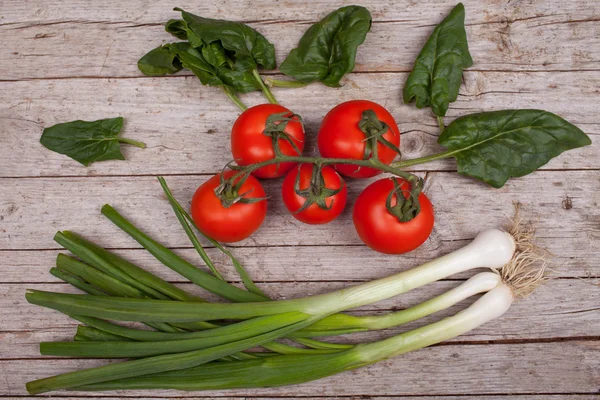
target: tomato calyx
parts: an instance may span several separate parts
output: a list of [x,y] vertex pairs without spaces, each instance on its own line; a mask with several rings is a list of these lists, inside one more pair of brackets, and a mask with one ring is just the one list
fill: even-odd
[[[418,198],[422,190],[424,183],[423,179],[417,177],[413,182],[409,182],[411,186],[409,190],[403,189],[401,184],[398,183],[398,179],[392,178],[394,185],[394,189],[389,194],[386,200],[386,207],[389,213],[397,218],[399,222],[407,222],[415,218],[419,213],[421,209]],[[393,198],[396,197],[396,204],[392,205]]]
[[265,124],[265,128],[262,133],[265,135],[271,137],[273,149],[275,153],[275,156],[283,156],[279,144],[279,140],[283,140],[289,143],[296,152],[299,157],[302,153],[300,149],[299,149],[294,140],[285,130],[289,122],[299,122],[302,126],[302,130],[304,130],[302,119],[300,115],[288,112],[284,112],[280,113],[276,113],[269,115]]
[[398,147],[386,139],[385,139],[383,135],[388,132],[389,128],[388,124],[378,119],[378,118],[374,110],[370,109],[363,111],[361,119],[358,124],[359,129],[366,135],[365,139],[363,140],[366,144],[363,156],[363,159],[369,159],[372,157],[377,157],[377,145],[380,143],[400,155],[401,153]]
[[322,171],[322,165],[319,163],[315,163],[308,188],[304,189],[300,189],[300,171],[301,165],[299,165],[294,186],[294,190],[297,195],[305,199],[304,204],[297,210],[293,214],[299,213],[311,206],[313,204],[317,204],[318,207],[324,210],[330,210],[333,206],[333,198],[328,206],[326,200],[326,199],[339,193],[343,190],[345,183],[341,180],[340,188],[332,189],[325,187],[325,180]]
[[240,192],[241,187],[250,176],[250,173],[235,174],[230,179],[225,179],[223,173],[220,174],[220,183],[214,190],[215,195],[221,200],[221,203],[224,208],[228,208],[238,203],[245,204],[252,204],[268,199],[265,197],[255,197],[251,198],[245,197],[255,189],[251,189],[245,192],[241,193]]

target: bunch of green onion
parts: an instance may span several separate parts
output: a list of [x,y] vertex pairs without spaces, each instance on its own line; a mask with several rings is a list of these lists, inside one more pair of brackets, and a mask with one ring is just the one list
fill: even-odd
[[[217,242],[207,239],[230,258],[245,287],[239,288],[226,282],[217,270],[195,233],[193,221],[172,195],[164,180],[158,178],[181,225],[211,273],[205,272],[177,255],[147,235],[107,204],[101,212],[166,266],[197,285],[231,302],[211,303],[171,284],[117,255],[70,232],[58,232],[54,239],[79,259],[60,253],[52,274],[86,293],[82,295],[45,292],[31,290],[25,296],[30,303],[58,310],[81,322],[73,341],[40,343],[42,355],[99,358],[129,358],[133,360],[73,372],[29,382],[26,387],[31,395],[57,390],[111,390],[164,388],[191,390],[268,387],[301,383],[356,368],[456,337],[502,315],[516,298],[529,293],[544,279],[545,257],[531,242],[531,234],[517,217],[510,232],[494,229],[482,231],[468,246],[412,269],[384,278],[325,294],[296,299],[272,301],[258,288],[236,258]],[[481,272],[447,292],[408,309],[379,316],[354,316],[340,312],[384,300],[460,272],[476,268],[490,268],[495,272]],[[314,338],[394,327],[436,313],[480,293],[486,293],[464,310],[451,317],[377,342],[352,345],[331,343]],[[131,321],[143,323],[151,329],[126,326],[111,321]]]

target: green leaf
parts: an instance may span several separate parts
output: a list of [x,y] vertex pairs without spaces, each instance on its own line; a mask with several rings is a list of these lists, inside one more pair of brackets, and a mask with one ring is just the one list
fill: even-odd
[[218,41],[201,47],[201,53],[204,58],[208,63],[217,68],[227,64],[228,58],[225,50]]
[[218,76],[224,83],[232,88],[237,92],[241,93],[245,93],[261,89],[259,84],[250,71],[246,69],[237,61],[232,69],[226,66],[218,68]]
[[108,160],[125,160],[120,148],[120,143],[127,143],[141,147],[145,147],[143,143],[118,137],[123,124],[123,117],[112,118],[93,121],[83,121],[79,120],[55,125],[44,129],[40,140],[41,144],[50,150],[66,155],[86,166],[93,162]]
[[540,110],[503,110],[469,115],[454,120],[439,137],[438,143],[450,150],[448,155],[457,159],[459,173],[477,178],[497,188],[502,187],[509,178],[527,175],[565,151],[591,144],[590,138],[578,128],[555,114]]
[[[230,68],[226,54],[223,48],[217,43],[209,45],[204,45],[199,49],[193,47],[187,42],[177,42],[161,46],[142,57],[138,63],[139,69],[146,75],[155,76],[175,73],[182,68],[188,69],[195,74],[204,85],[232,88],[234,92],[245,93],[256,90],[260,90],[260,86],[249,71],[244,66],[237,62]],[[168,68],[168,65],[172,65],[178,68]]]
[[179,42],[177,43],[167,44],[170,51],[178,57],[183,67],[193,72],[200,80],[202,84],[213,86],[222,86],[224,85],[220,78],[218,77],[216,68],[207,62],[199,51],[186,42]]
[[169,51],[169,47],[161,46],[152,50],[142,57],[138,62],[138,68],[144,75],[151,76],[159,76],[176,73],[183,68],[180,61],[176,55]]
[[469,50],[464,26],[465,12],[463,4],[459,3],[451,12],[434,30],[416,59],[414,67],[407,80],[403,89],[403,101],[408,103],[415,99],[417,108],[431,107],[435,115],[442,116],[446,114],[449,103],[456,101],[461,82],[463,69],[470,67],[473,63]]
[[[194,47],[198,47],[198,45],[190,36],[190,31],[207,44],[219,41],[226,50],[233,52],[235,60],[247,65],[249,70],[256,69],[258,65],[266,69],[273,69],[276,67],[275,50],[274,46],[261,34],[247,25],[239,22],[205,18],[189,13],[179,8],[174,9],[181,12],[183,20],[187,23],[187,38]],[[169,32],[181,34],[181,24],[176,24],[172,23],[166,27]]]
[[188,40],[188,31],[187,24],[182,20],[170,19],[165,25],[165,30],[169,33],[181,40]]
[[357,49],[364,41],[371,27],[371,15],[366,8],[358,6],[346,6],[338,9],[310,27],[300,40],[297,48],[293,49],[280,66],[281,72],[301,82],[306,83],[320,81],[329,86],[336,87],[340,85],[340,79],[347,73],[354,69]]

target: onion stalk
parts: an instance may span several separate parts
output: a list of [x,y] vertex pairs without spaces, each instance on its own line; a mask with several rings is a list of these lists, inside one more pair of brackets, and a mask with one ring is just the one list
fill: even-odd
[[510,262],[517,247],[512,235],[498,229],[491,229],[482,232],[468,245],[454,252],[407,271],[360,285],[326,294],[297,299],[256,303],[221,304],[179,302],[159,300],[78,295],[31,291],[25,295],[30,303],[48,307],[70,314],[129,321],[172,322],[204,321],[228,319],[246,319],[292,312],[301,313],[304,319],[284,327],[261,334],[254,337],[200,350],[157,356],[73,372],[28,383],[28,390],[32,393],[42,393],[47,391],[98,383],[116,379],[132,377],[198,366],[249,348],[265,344],[306,327],[325,317],[347,309],[377,302],[456,273],[479,267],[498,268]]
[[[267,317],[258,317],[235,324],[198,332],[172,333],[146,331],[125,327],[91,317],[74,316],[74,318],[110,335],[112,344],[95,341],[80,342],[41,342],[40,349],[42,355],[105,358],[144,357],[199,349],[247,337],[257,334],[255,327],[270,323],[272,318],[279,318],[279,315]],[[434,298],[407,309],[381,316],[354,317],[365,326],[373,326],[377,329],[384,329],[396,326],[425,317],[477,294],[486,292],[497,286],[501,281],[501,276],[491,272],[483,272],[475,275],[460,285]],[[330,353],[347,349],[348,345],[342,345],[299,339],[299,344],[307,344],[317,350],[326,350]],[[278,343],[263,345],[264,348],[284,354],[299,353],[306,353],[305,349],[294,347],[290,348]],[[329,324],[320,324],[322,320],[307,328],[329,336],[337,335],[337,331],[331,330]],[[114,343],[115,338],[122,338],[123,343]],[[297,332],[290,336],[298,337]]]
[[64,313],[125,321],[184,322],[207,321],[225,319],[244,319],[287,312],[300,312],[316,317],[317,320],[344,310],[375,303],[449,276],[476,268],[486,268],[499,269],[510,262],[516,250],[516,243],[509,233],[496,229],[490,229],[480,232],[472,242],[460,249],[415,268],[359,285],[325,294],[296,299],[263,302],[259,305],[252,303],[195,303],[148,299],[122,298],[55,293],[31,290],[25,296],[30,303],[55,309]]
[[315,355],[280,355],[257,360],[211,363],[185,370],[118,380],[80,387],[76,390],[98,391],[142,389],[215,390],[242,388],[273,387],[307,382],[368,365],[456,337],[504,314],[513,302],[514,296],[510,287],[501,282],[497,287],[488,292],[466,309],[452,316],[428,325],[381,341],[365,344],[360,344],[348,350],[333,354]]

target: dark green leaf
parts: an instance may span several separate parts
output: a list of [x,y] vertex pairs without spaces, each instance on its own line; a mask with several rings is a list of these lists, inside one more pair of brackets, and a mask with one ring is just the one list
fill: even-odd
[[564,151],[592,144],[589,137],[581,130],[555,114],[539,110],[504,110],[468,115],[457,119],[450,124],[438,139],[438,143],[449,150],[449,154],[457,160],[459,173],[471,176],[484,181],[496,188],[502,187],[509,178],[527,175]]
[[217,75],[217,69],[207,62],[199,51],[186,42],[179,42],[166,45],[172,53],[178,57],[183,67],[193,72],[200,80],[202,84],[213,86],[223,86],[223,83]]
[[436,116],[442,116],[446,114],[449,103],[456,101],[461,82],[463,69],[470,67],[473,63],[469,50],[464,26],[465,12],[463,4],[459,3],[443,21],[436,27],[416,59],[414,67],[405,84],[403,91],[403,101],[408,103],[415,99],[417,108],[431,107]]
[[371,15],[366,8],[358,6],[347,6],[334,11],[308,29],[300,40],[297,48],[293,49],[280,66],[280,70],[285,74],[301,82],[308,83],[315,81],[322,81],[325,85],[334,87],[339,86],[340,79],[347,73],[354,69],[357,49],[364,41],[371,26]]
[[[143,73],[147,75],[155,76],[175,73],[182,68],[192,71],[204,85],[223,87],[228,87],[239,93],[245,93],[256,90],[260,90],[259,84],[248,70],[238,63],[233,64],[233,68],[228,67],[229,62],[223,48],[217,43],[202,46],[199,50],[193,47],[187,42],[178,42],[176,43],[166,44],[149,52],[138,62],[138,66]],[[179,68],[168,68],[169,63]],[[205,56],[209,57],[208,61]]]
[[180,20],[170,19],[165,25],[165,30],[169,33],[181,40],[188,40],[188,32],[187,25],[184,20]]
[[55,125],[44,130],[40,141],[42,145],[51,150],[68,156],[86,166],[93,162],[108,160],[123,160],[124,157],[120,149],[120,142],[128,143],[143,147],[141,143],[118,137],[123,124],[123,117],[117,117],[117,118],[105,119],[94,121],[83,121],[79,120]]
[[172,74],[181,70],[182,66],[180,61],[176,55],[169,51],[169,48],[165,46],[161,46],[152,50],[142,57],[138,62],[138,69],[144,74],[150,76],[161,76],[167,74]]
[[[238,22],[205,18],[189,13],[181,9],[177,8],[175,10],[181,11],[183,18],[187,25],[187,38],[194,47],[199,47],[199,43],[197,43],[191,38],[190,31],[207,44],[220,41],[221,45],[227,50],[233,52],[236,61],[246,65],[250,70],[256,69],[258,64],[267,69],[273,69],[276,67],[275,52],[274,46],[261,34],[252,28],[245,24]],[[181,24],[176,24],[171,26],[167,26],[167,30],[172,33],[181,35]]]
[[223,66],[218,69],[218,76],[224,83],[239,93],[245,93],[261,89],[259,84],[250,71],[246,69],[237,61],[233,68],[229,68],[228,66]]
[[204,58],[208,63],[217,68],[227,64],[227,60],[228,58],[225,50],[219,42],[214,42],[208,45],[203,45],[201,48],[201,53]]

